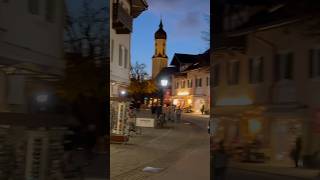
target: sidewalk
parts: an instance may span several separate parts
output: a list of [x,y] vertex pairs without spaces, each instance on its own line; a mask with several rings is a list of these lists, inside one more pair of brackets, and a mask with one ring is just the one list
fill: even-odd
[[286,166],[274,165],[266,163],[265,164],[251,163],[245,163],[231,162],[229,166],[231,168],[242,170],[245,170],[254,172],[272,174],[276,175],[285,176],[302,179],[315,180],[319,175],[319,170],[308,169],[291,167]]
[[[142,128],[142,135],[133,135],[127,144],[110,144],[110,175],[112,180],[125,180],[123,179],[137,180],[153,178],[153,176],[158,176],[161,180],[162,175],[168,176],[174,174],[176,171],[183,172],[185,176],[187,174],[198,168],[199,174],[202,174],[205,169],[201,168],[201,163],[205,163],[203,159],[197,158],[198,164],[190,163],[196,161],[191,157],[203,157],[206,151],[210,151],[206,146],[205,151],[197,151],[200,147],[205,145],[208,142],[206,134],[201,135],[201,130],[191,125],[183,123],[174,123],[168,122],[168,127],[159,129],[157,128]],[[162,168],[162,171],[157,173],[150,173],[142,171],[146,167]],[[175,167],[172,169],[169,167]],[[191,167],[185,165],[187,164]]]
[[82,168],[81,169],[78,173],[82,173],[81,174],[77,174],[77,176],[81,176],[86,180],[106,180],[108,176],[109,163],[108,162],[109,155],[108,153],[104,154],[100,154],[94,153],[91,161],[87,164],[88,161],[86,159],[85,151],[76,151],[74,152],[73,153],[73,164],[70,164],[70,166]]
[[210,118],[210,115],[204,115],[200,113],[184,113],[182,114],[196,117],[209,118]]

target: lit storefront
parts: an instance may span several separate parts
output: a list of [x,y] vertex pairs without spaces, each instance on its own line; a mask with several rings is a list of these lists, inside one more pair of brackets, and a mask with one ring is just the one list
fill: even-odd
[[303,119],[303,114],[296,113],[294,110],[291,112],[279,113],[279,110],[275,110],[269,107],[249,105],[247,106],[238,106],[216,107],[214,113],[217,129],[215,133],[215,141],[224,140],[227,147],[231,149],[237,147],[244,147],[252,143],[258,143],[261,152],[272,161],[277,161],[290,164],[292,160],[290,158],[290,153],[294,147],[294,144],[297,138],[301,136],[305,119]]

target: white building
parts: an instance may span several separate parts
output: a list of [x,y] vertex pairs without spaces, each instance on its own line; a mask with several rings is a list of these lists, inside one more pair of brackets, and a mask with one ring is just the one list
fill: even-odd
[[176,66],[180,70],[172,76],[172,97],[171,97],[173,104],[174,104],[183,108],[191,108],[192,111],[196,113],[200,113],[203,106],[204,106],[204,110],[208,113],[210,110],[210,63],[209,50],[203,54],[199,55],[175,54],[171,64]]
[[133,24],[133,19],[139,16],[147,7],[147,2],[144,0],[110,0],[110,90],[111,104],[110,104],[113,109],[111,113],[111,121],[110,119],[112,133],[118,134],[122,134],[125,126],[125,110],[127,107],[125,101],[120,100],[119,97],[127,95],[127,88],[130,82],[130,75],[129,77],[131,62],[130,64],[131,55],[130,51],[131,47],[131,36]]
[[0,4],[0,111],[19,112],[26,112],[31,111],[31,105],[39,94],[46,99],[51,90],[49,80],[53,80],[63,74],[64,65],[63,56],[63,48],[64,4],[64,0],[49,0],[45,1],[27,0],[20,0],[18,1],[1,1]]

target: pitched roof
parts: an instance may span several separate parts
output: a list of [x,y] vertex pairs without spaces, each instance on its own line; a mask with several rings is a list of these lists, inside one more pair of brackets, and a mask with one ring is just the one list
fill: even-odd
[[183,71],[188,71],[204,67],[209,67],[210,65],[210,50],[208,50],[202,54],[199,54],[197,57],[195,62]]
[[198,55],[187,54],[175,53],[171,62],[170,65],[177,65],[181,63],[188,64],[194,63]]
[[295,22],[300,19],[311,15],[312,13],[316,12],[316,7],[320,7],[320,3],[313,0],[300,1],[292,0],[280,0],[273,2],[271,0],[271,5],[259,11],[251,16],[247,22],[233,30],[235,33],[248,32],[255,30],[267,28],[290,23]]

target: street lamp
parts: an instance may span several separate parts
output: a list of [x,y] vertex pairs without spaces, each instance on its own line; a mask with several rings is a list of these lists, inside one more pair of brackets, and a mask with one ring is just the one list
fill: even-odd
[[168,83],[168,80],[164,79],[161,80],[161,85],[163,88],[167,87]]
[[161,105],[160,103],[161,109],[162,111],[163,103],[164,99],[163,101],[164,95],[164,90],[167,86],[168,84],[168,80],[166,79],[161,79],[160,83],[161,87],[161,103],[160,101]]
[[120,94],[123,96],[127,95],[126,94],[126,91],[125,90],[121,90]]

